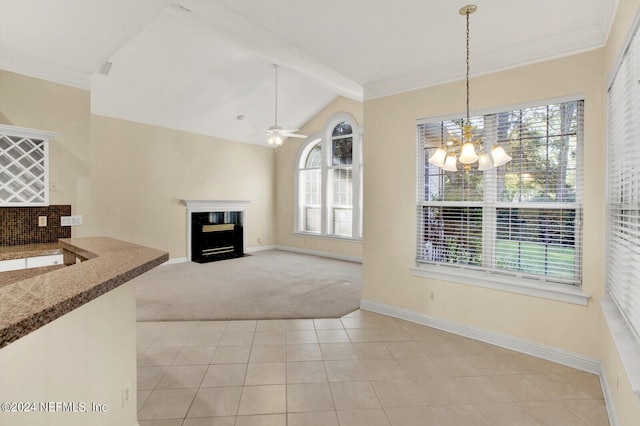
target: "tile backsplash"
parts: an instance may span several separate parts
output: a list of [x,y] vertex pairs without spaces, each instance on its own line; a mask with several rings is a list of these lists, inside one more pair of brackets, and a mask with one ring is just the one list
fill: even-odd
[[[60,216],[71,216],[71,205],[53,205],[44,207],[0,207],[0,246],[6,246],[55,242],[60,238],[71,238],[71,227],[68,226],[62,227]],[[47,227],[39,227],[38,223],[39,216],[47,216]]]

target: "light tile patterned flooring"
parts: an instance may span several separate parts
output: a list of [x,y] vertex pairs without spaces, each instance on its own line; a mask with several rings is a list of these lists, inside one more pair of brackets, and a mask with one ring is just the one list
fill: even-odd
[[138,417],[140,426],[356,426],[505,425],[609,425],[598,376],[575,369],[423,326],[359,309],[341,319],[229,321],[150,322],[138,323]]

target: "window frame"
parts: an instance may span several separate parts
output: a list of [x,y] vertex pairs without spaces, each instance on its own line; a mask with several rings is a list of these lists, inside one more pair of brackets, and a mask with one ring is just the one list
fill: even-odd
[[[302,211],[309,206],[305,202],[302,187],[298,188],[301,183],[301,175],[303,171],[320,169],[321,187],[322,185],[322,172],[323,164],[318,168],[310,168],[306,167],[306,162],[308,157],[316,146],[320,145],[322,151],[322,139],[319,132],[315,134],[308,136],[306,141],[301,148],[298,153],[296,160],[295,184],[296,204],[294,219],[295,226],[294,230],[300,233],[318,236],[322,234],[322,213],[321,216],[321,227],[320,232],[314,232],[305,230],[306,214]],[[319,194],[320,201],[319,207],[322,212],[322,187]]]
[[[362,240],[362,140],[362,129],[353,116],[347,113],[342,112],[333,115],[325,123],[322,130],[307,137],[305,142],[298,151],[295,162],[294,191],[294,234],[322,238],[356,241]],[[305,170],[304,164],[310,152],[320,142],[322,156],[321,175],[321,229],[319,233],[304,230],[304,220],[305,216],[301,209],[304,208],[304,200],[301,187],[302,183],[301,172]],[[332,180],[330,174],[337,169],[351,170],[352,174],[351,231],[351,236],[336,234],[333,229],[333,219],[332,208],[341,207],[333,202]],[[348,165],[332,165],[332,159],[333,129],[342,122],[348,123],[352,130],[352,162]]]
[[[505,270],[504,276],[498,272],[485,270],[486,266],[480,268],[458,264],[450,264],[438,262],[430,263],[418,262],[418,253],[416,252],[415,263],[411,270],[412,275],[417,276],[479,286],[494,289],[573,303],[586,306],[590,295],[583,292],[581,286],[567,285],[528,277],[523,274],[513,273]],[[580,100],[584,99],[583,93],[568,96],[520,104],[497,107],[473,112],[472,116],[488,116],[509,111]],[[521,203],[516,204],[486,201],[487,193],[486,189],[483,201],[447,202],[441,204],[461,207],[484,206],[483,215],[487,207],[494,210],[505,207],[517,208]],[[418,140],[416,144],[417,148],[417,156],[416,194],[424,190],[425,174],[425,154],[424,143]],[[487,265],[486,255],[492,255],[496,243],[487,243],[487,239],[493,238],[492,231],[486,228],[487,224],[483,219],[483,246],[490,249],[489,252],[483,252],[483,265]],[[450,120],[457,120],[461,118],[461,114],[442,116],[417,120],[416,125],[416,132],[420,123],[435,123]],[[421,216],[416,209],[416,233],[415,250],[419,249],[419,228],[424,224],[420,221]],[[491,179],[496,173],[495,168],[483,172]],[[425,203],[417,195],[416,208],[421,209]],[[574,204],[582,210],[582,201],[580,197]],[[578,147],[582,158],[583,144]],[[487,263],[495,262],[495,256],[492,257]],[[552,204],[545,208],[559,208]],[[575,190],[583,191],[581,186]],[[532,202],[529,207],[535,207]],[[581,161],[578,167],[582,167]]]

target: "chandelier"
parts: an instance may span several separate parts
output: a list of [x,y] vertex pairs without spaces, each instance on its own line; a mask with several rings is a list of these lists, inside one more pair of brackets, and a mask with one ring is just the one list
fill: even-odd
[[466,16],[466,118],[462,124],[462,135],[461,139],[453,137],[447,139],[442,144],[428,160],[428,162],[447,171],[457,171],[457,163],[458,161],[464,165],[464,170],[468,173],[473,163],[478,162],[478,170],[482,171],[503,165],[513,159],[506,153],[502,147],[496,144],[492,147],[490,155],[484,151],[482,144],[482,137],[473,135],[474,126],[472,126],[470,118],[469,98],[469,77],[470,63],[469,59],[470,55],[469,42],[469,16],[477,10],[476,5],[468,5],[460,8],[459,13]]

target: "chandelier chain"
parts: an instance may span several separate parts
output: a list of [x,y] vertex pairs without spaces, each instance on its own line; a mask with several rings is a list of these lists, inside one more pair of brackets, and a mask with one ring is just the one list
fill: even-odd
[[470,12],[468,9],[466,12],[466,120],[466,124],[470,124],[470,86],[469,82],[470,74],[470,42],[469,19]]

